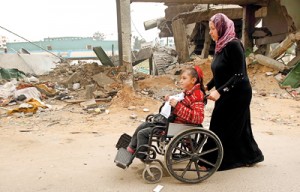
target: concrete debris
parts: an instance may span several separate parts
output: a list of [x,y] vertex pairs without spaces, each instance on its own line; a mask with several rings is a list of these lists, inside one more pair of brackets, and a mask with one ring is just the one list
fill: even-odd
[[107,75],[103,73],[99,73],[99,74],[93,76],[92,79],[101,87],[105,87],[103,86],[108,85],[114,83],[116,82],[111,78],[107,76]]
[[88,109],[97,107],[97,104],[95,100],[96,99],[93,99],[80,103],[80,107],[81,105],[84,109]]
[[92,99],[93,97],[94,85],[93,84],[91,85],[87,85],[86,87],[86,91],[85,98],[88,99]]
[[266,74],[265,72],[266,76],[272,76],[273,74],[273,72],[266,72]]
[[76,72],[74,73],[64,82],[62,83],[67,86],[69,85],[73,85],[72,84],[80,82],[80,74]]
[[33,74],[37,75],[41,75],[49,73],[55,67],[58,62],[60,62],[60,59],[51,55],[30,54],[1,54],[0,57],[0,67],[8,69],[9,68],[14,68],[24,72],[25,73]]
[[93,92],[94,98],[107,98],[108,96],[108,94],[104,93],[104,92],[100,90],[98,91]]
[[278,82],[282,82],[284,78],[281,73],[278,73],[275,77],[275,78]]

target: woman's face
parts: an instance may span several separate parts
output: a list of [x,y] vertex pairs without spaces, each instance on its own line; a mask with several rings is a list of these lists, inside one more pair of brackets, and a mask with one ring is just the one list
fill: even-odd
[[209,33],[212,39],[216,42],[217,42],[219,37],[218,36],[218,32],[213,22],[211,21],[209,21],[209,29],[210,29]]

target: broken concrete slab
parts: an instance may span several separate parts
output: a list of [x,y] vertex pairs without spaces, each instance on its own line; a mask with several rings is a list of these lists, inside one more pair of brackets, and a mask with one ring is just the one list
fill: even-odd
[[115,80],[114,80],[106,75],[107,74],[101,73],[98,74],[93,76],[92,75],[92,79],[101,87],[105,87],[103,86],[110,84],[115,83]]
[[23,54],[1,54],[0,57],[0,67],[8,69],[15,68],[26,73],[41,75],[45,74],[51,71],[56,65],[60,60],[59,58],[49,55],[43,55]]
[[81,78],[79,73],[78,72],[74,72],[76,73],[72,73],[74,74],[70,76],[69,79],[62,83],[65,85],[72,85],[72,87],[74,83],[76,83],[80,82],[80,78]]
[[269,57],[259,54],[258,54],[254,56],[258,63],[266,66],[279,71],[283,71],[286,67],[285,65]]
[[80,107],[81,105],[84,109],[88,109],[97,107],[97,104],[95,99],[93,99],[80,103]]
[[93,84],[91,85],[87,85],[86,88],[86,96],[85,94],[86,99],[92,99],[93,97],[94,85]]
[[114,67],[114,64],[113,63],[107,55],[101,46],[99,47],[94,47],[93,50],[101,62],[104,66],[109,66]]
[[93,94],[95,98],[104,98],[108,97],[108,94],[107,94],[102,91],[101,91],[97,90],[99,91],[94,91]]

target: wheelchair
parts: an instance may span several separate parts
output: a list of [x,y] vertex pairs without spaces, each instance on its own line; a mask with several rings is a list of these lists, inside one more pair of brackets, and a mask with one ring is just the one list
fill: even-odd
[[[165,125],[158,125],[154,127],[150,135],[148,144],[138,147],[134,154],[129,153],[126,149],[132,139],[128,134],[124,133],[119,139],[116,146],[118,151],[114,161],[118,167],[125,169],[129,167],[129,166],[137,155],[141,154],[145,155],[145,159],[141,160],[146,164],[142,174],[143,179],[148,183],[156,183],[160,181],[163,175],[163,169],[167,171],[174,178],[184,183],[198,183],[205,180],[214,174],[218,169],[222,161],[223,155],[223,148],[220,139],[211,131],[200,126],[182,124],[168,123]],[[149,115],[146,119],[146,121],[151,122],[153,115]],[[163,160],[156,157],[159,155],[164,156]]]

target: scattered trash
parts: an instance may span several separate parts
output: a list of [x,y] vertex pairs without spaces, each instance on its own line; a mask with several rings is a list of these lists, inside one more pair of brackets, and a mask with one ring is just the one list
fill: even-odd
[[153,192],[160,192],[163,188],[165,186],[159,185],[157,185],[153,190]]
[[144,108],[143,110],[144,112],[148,112],[151,111],[147,108]]
[[78,90],[80,87],[81,86],[80,83],[74,83],[72,88],[74,89],[72,90]]
[[14,113],[20,112],[23,113],[31,113],[35,114],[39,107],[43,108],[47,108],[47,106],[40,101],[37,100],[32,98],[33,99],[31,99],[25,103],[22,103],[18,108],[11,110],[8,111],[7,114],[10,115]]

